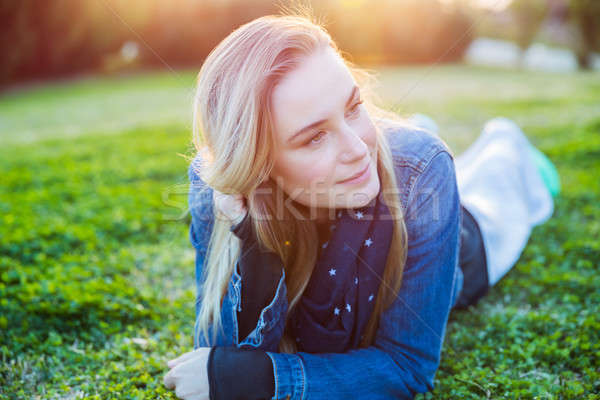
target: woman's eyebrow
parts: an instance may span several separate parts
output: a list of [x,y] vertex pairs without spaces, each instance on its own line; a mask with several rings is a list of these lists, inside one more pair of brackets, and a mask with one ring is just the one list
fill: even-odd
[[[297,137],[305,133],[316,126],[317,126],[327,121],[327,119],[321,119],[310,124],[301,129],[294,134],[288,139],[288,143],[291,142]],[[352,89],[351,93],[346,102],[345,107],[348,107],[354,98],[356,94],[359,90],[359,87],[355,84]]]

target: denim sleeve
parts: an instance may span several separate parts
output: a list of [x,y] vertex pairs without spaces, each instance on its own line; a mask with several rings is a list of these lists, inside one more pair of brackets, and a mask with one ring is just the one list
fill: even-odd
[[268,305],[261,310],[255,328],[245,337],[240,340],[237,314],[241,309],[242,278],[238,261],[227,285],[227,290],[222,300],[221,311],[222,328],[216,332],[214,341],[207,342],[198,328],[198,319],[202,298],[202,286],[205,276],[203,276],[209,241],[214,223],[213,190],[202,181],[194,169],[200,164],[191,163],[188,172],[190,183],[190,188],[188,200],[191,217],[189,232],[189,238],[196,252],[195,263],[196,299],[195,304],[196,322],[194,326],[194,349],[201,347],[224,346],[234,346],[242,348],[257,348],[276,351],[283,333],[288,304],[287,299],[287,289],[285,285],[285,271],[283,271],[276,288],[274,296]]
[[243,284],[241,294],[241,312],[239,306],[237,311],[238,331],[240,337],[245,338],[254,330],[261,312],[272,300],[276,291],[284,270],[283,263],[277,254],[263,247],[258,241],[252,225],[252,218],[249,212],[238,225],[229,228],[241,241],[241,255],[237,262],[237,267],[241,272]]
[[434,376],[439,365],[446,326],[452,303],[458,257],[460,208],[453,158],[447,151],[438,151],[429,161],[413,182],[409,193],[405,218],[409,238],[407,259],[403,274],[402,285],[394,302],[382,314],[374,342],[370,347],[354,349],[344,353],[326,353],[314,354],[303,352],[292,354],[267,352],[273,363],[275,378],[275,399],[336,399],[352,398],[369,399],[412,398],[418,393],[423,393],[433,389]]

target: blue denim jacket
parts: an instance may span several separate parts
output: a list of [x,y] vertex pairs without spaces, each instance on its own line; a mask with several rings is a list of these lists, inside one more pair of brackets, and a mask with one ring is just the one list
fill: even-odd
[[[224,329],[218,333],[215,343],[207,343],[194,325],[194,347],[229,346],[264,349],[272,361],[275,380],[275,393],[273,399],[333,399],[354,398],[367,399],[413,398],[415,394],[432,390],[434,377],[439,364],[448,316],[462,289],[463,275],[458,263],[459,245],[460,205],[455,173],[454,158],[449,148],[439,137],[418,128],[402,126],[390,120],[376,120],[388,133],[408,236],[408,251],[402,284],[396,299],[382,314],[374,342],[371,347],[353,349],[345,353],[278,353],[277,347],[284,330],[284,318],[288,305],[284,271],[272,300],[261,312],[255,329],[245,338],[239,338],[236,311],[240,310],[241,276],[237,265],[228,284],[228,289],[222,303],[221,315]],[[201,298],[200,281],[208,243],[213,224],[212,189],[204,185],[190,164],[189,175],[191,183],[189,202],[192,219],[189,233],[191,242],[196,250],[196,282],[197,286],[196,311],[198,316]]]

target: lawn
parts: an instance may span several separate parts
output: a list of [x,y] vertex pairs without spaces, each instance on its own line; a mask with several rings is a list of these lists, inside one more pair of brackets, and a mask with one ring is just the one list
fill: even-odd
[[[161,385],[167,360],[191,349],[194,312],[194,253],[188,238],[186,155],[193,154],[190,139],[191,107],[195,70],[118,77],[82,78],[15,89],[0,96],[0,307],[0,399],[77,398],[109,399],[176,398]],[[500,115],[515,119],[529,137],[556,164],[562,179],[562,192],[555,204],[554,216],[544,225],[536,227],[519,262],[476,307],[451,313],[434,391],[418,398],[600,398],[600,336],[600,75],[591,73],[570,75],[511,71],[460,66],[378,69],[381,85],[378,90],[388,107],[404,114],[420,111],[429,114],[440,124],[440,133],[457,155],[476,138],[485,120]]]

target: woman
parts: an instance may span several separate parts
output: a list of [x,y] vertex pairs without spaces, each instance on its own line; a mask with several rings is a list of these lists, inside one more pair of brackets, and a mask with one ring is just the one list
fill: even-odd
[[196,274],[197,290],[194,350],[170,361],[164,384],[183,399],[230,399],[411,398],[417,393],[432,390],[450,308],[473,305],[489,288],[489,280],[483,239],[474,216],[461,205],[453,155],[439,137],[373,105],[369,74],[345,60],[325,30],[305,17],[289,16],[263,16],[236,29],[211,52],[200,70],[194,108],[194,141],[198,154],[190,166],[190,239],[196,250]]

